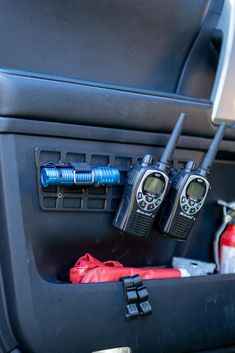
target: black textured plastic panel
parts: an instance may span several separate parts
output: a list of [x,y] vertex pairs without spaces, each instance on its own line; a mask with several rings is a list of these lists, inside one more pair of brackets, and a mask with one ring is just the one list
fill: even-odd
[[[38,183],[39,200],[41,209],[49,211],[115,211],[118,205],[121,195],[126,174],[132,164],[136,163],[138,156],[121,156],[104,153],[88,153],[84,151],[74,152],[75,151],[53,150],[48,150],[37,148],[35,152],[36,160]],[[46,188],[42,188],[40,181],[40,168],[44,165],[50,162],[85,162],[93,167],[96,166],[106,166],[108,165],[118,167],[121,175],[121,181],[119,185],[111,187],[106,187],[102,186],[96,187],[88,187],[74,186],[70,187],[60,186],[50,186]]]

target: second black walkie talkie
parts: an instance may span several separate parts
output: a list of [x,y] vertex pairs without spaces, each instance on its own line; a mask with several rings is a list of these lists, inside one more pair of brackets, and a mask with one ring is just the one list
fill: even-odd
[[171,184],[167,199],[161,210],[161,212],[157,226],[160,231],[166,235],[183,240],[187,239],[187,238],[198,215],[206,199],[210,186],[210,185],[207,179],[208,176],[220,143],[223,137],[226,126],[223,122],[218,129],[216,134],[208,151],[200,167],[194,170],[195,164],[193,161],[189,161],[186,166],[174,174],[171,180]]
[[168,189],[170,168],[169,162],[171,158],[180,135],[186,118],[185,114],[181,113],[163,154],[159,162],[155,165],[153,165],[152,156],[146,155],[141,162],[138,162],[128,173],[121,201],[112,225],[123,233],[134,235],[140,237],[147,237],[160,206]]

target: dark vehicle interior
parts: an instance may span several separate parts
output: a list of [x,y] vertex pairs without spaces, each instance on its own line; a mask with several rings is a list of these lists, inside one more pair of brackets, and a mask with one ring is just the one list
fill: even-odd
[[[0,281],[0,353],[89,353],[119,347],[130,347],[132,353],[235,352],[235,274],[215,274],[208,276],[145,281],[153,311],[150,316],[127,321],[123,314],[123,288],[121,282],[70,284],[69,270],[80,256],[88,252],[102,261],[111,259],[132,267],[169,266],[174,255],[213,263],[212,245],[215,232],[221,223],[221,210],[215,202],[219,199],[230,201],[235,199],[234,174],[235,133],[233,129],[227,129],[211,171],[210,182],[212,187],[203,210],[198,217],[187,241],[162,236],[154,225],[148,239],[122,235],[111,225],[120,200],[126,175],[131,166],[148,153],[159,159],[180,112],[187,114],[187,119],[173,157],[173,166],[178,169],[191,159],[200,164],[218,127],[211,122],[212,103],[211,94],[215,80],[223,37],[216,27],[225,1],[218,0],[108,0],[53,0],[49,1],[23,0],[0,0],[0,7],[0,208],[1,231],[0,244],[1,274]],[[110,165],[119,168],[122,182],[119,186],[86,188],[59,186],[42,187],[40,183],[40,169],[45,163],[85,162],[93,167]]]

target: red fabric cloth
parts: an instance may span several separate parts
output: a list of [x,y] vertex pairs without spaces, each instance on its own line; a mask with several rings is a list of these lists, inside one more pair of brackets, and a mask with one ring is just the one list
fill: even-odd
[[70,282],[74,284],[79,283],[107,282],[118,281],[120,277],[131,276],[138,274],[144,279],[149,279],[170,278],[181,277],[181,272],[177,269],[140,268],[135,268],[125,267],[120,263],[116,261],[108,261],[102,262],[95,258],[88,253],[83,256],[79,258],[74,267],[70,269]]

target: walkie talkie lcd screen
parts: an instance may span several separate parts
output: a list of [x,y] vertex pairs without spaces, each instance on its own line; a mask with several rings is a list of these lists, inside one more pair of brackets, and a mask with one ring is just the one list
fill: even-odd
[[206,189],[204,185],[198,182],[191,182],[189,186],[188,187],[186,192],[187,196],[192,197],[198,199],[202,199],[205,193]]
[[149,176],[146,180],[144,184],[143,190],[145,193],[154,194],[152,195],[161,194],[162,192],[164,187],[164,183],[158,178]]

